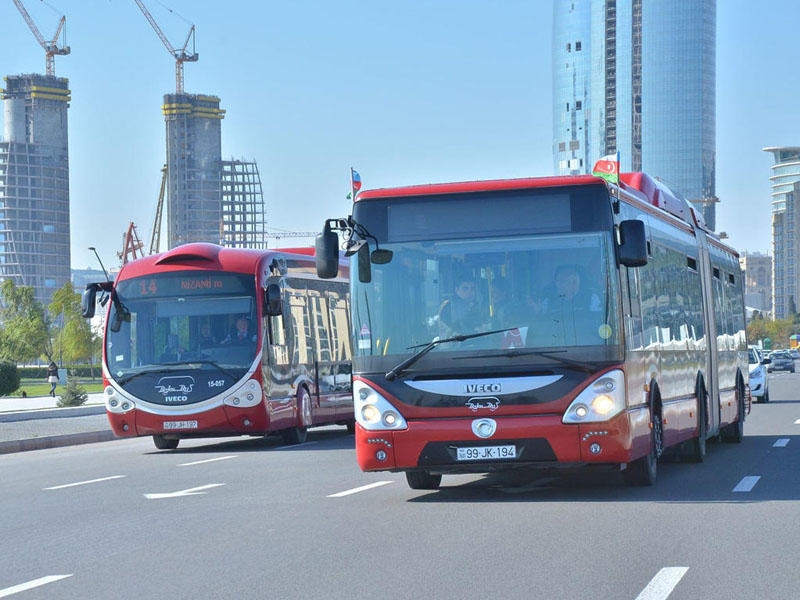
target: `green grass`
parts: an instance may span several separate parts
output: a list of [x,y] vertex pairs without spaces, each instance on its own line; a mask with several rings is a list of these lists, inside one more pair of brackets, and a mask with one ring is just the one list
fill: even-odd
[[[12,397],[21,397],[23,389],[27,393],[28,397],[45,396],[49,395],[51,385],[49,383],[37,380],[29,380],[23,379],[18,390],[9,395]],[[102,380],[93,381],[81,381],[80,385],[85,389],[87,393],[93,393],[102,392],[103,388]],[[56,389],[56,394],[59,395],[65,386],[59,384]]]

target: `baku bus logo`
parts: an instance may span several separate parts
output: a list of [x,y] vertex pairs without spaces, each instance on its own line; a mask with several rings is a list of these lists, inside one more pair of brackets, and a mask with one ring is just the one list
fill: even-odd
[[164,397],[165,402],[185,402],[192,391],[195,383],[193,378],[188,376],[174,376],[170,377],[163,377],[159,379],[155,387],[156,391]]
[[464,404],[474,412],[476,412],[480,409],[488,409],[493,412],[499,408],[500,404],[500,399],[493,397],[482,397],[478,398],[471,398]]

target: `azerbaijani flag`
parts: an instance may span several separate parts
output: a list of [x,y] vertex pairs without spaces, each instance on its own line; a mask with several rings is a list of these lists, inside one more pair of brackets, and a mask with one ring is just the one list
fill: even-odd
[[615,184],[619,184],[620,162],[620,156],[618,151],[614,154],[606,155],[598,160],[593,167],[592,174],[600,177],[611,183]]
[[351,186],[354,193],[359,191],[362,185],[361,178],[358,172],[351,168]]

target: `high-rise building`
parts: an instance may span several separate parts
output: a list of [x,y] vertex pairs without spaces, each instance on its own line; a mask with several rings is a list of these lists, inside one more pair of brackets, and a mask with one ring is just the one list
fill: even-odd
[[220,98],[213,96],[180,93],[165,95],[162,110],[166,123],[167,205],[167,220],[168,248],[191,242],[206,242],[221,243],[222,203],[221,124],[225,111],[219,108]]
[[742,271],[745,275],[745,304],[749,313],[753,311],[759,311],[764,317],[771,316],[772,312],[772,259],[770,255],[757,252],[745,252],[741,254],[739,261]]
[[553,40],[553,151],[555,172],[562,175],[590,173],[595,160],[619,151],[622,171],[644,171],[662,181],[697,207],[711,228],[715,229],[715,76],[716,0],[572,0],[554,3]]
[[67,111],[71,97],[67,79],[48,75],[28,74],[4,77],[5,86],[0,95],[4,102],[4,135],[0,142],[0,279],[11,279],[19,286],[32,287],[37,300],[47,306],[54,292],[70,280],[70,208]]
[[232,247],[266,248],[266,221],[260,177],[255,162],[237,160],[223,161],[221,157],[221,123],[226,111],[220,108],[220,99],[215,96],[180,93],[165,95],[162,110],[166,123],[167,205],[167,226],[168,248],[191,242],[210,242]]
[[772,308],[774,319],[787,319],[791,313],[800,312],[800,282],[798,278],[797,261],[800,257],[800,238],[798,238],[798,228],[800,224],[800,147],[768,147],[763,150],[773,155],[774,163],[771,168],[772,204],[773,280]]

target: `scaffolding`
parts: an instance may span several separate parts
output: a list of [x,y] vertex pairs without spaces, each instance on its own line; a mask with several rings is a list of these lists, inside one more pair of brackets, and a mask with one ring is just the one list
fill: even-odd
[[266,213],[259,171],[256,163],[239,160],[222,161],[222,214],[221,231],[222,245],[227,247],[267,249]]

